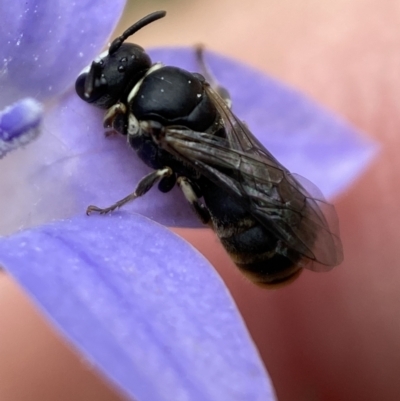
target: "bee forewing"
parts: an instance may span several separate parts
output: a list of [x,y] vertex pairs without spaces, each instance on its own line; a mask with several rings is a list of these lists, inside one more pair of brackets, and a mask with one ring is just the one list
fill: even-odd
[[300,189],[306,197],[307,207],[309,211],[306,225],[310,230],[314,230],[316,234],[313,250],[317,263],[313,263],[306,268],[317,271],[327,270],[341,263],[343,259],[343,253],[342,244],[340,238],[339,227],[339,223],[336,211],[333,205],[327,202],[321,192],[315,185],[305,178],[296,174],[292,174],[293,179],[300,185]]
[[273,157],[253,135],[244,123],[239,120],[219,96],[211,89],[207,89],[222,118],[227,137],[222,138],[210,133],[195,132],[185,127],[167,127],[165,135],[160,144],[167,151],[199,171],[206,177],[245,204],[251,214],[268,230],[284,243],[291,251],[303,255],[302,267],[319,271],[328,270],[342,261],[343,253],[339,233],[337,216],[334,207],[325,201],[317,187],[304,178],[291,173]]

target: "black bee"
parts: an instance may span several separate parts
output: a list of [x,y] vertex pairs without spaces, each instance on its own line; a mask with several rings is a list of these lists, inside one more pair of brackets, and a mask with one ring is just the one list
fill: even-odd
[[262,286],[272,286],[293,280],[305,268],[318,271],[328,270],[341,263],[343,258],[336,213],[333,206],[327,203],[317,189],[303,178],[293,175],[272,156],[252,134],[244,123],[231,112],[228,92],[215,85],[204,64],[201,47],[196,50],[203,75],[152,62],[143,48],[135,44],[124,42],[127,38],[148,24],[165,16],[164,10],[148,15],[133,25],[112,42],[107,52],[93,61],[89,68],[80,74],[76,82],[76,93],[85,101],[106,110],[103,126],[126,136],[128,142],[142,160],[155,170],[141,180],[133,193],[107,208],[89,206],[87,212],[107,213],[144,194],[156,183],[162,192],[168,192],[177,184],[202,221],[211,226],[236,265],[255,283]]

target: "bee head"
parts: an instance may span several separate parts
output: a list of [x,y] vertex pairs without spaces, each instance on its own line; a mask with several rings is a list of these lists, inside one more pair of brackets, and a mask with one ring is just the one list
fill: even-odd
[[107,51],[103,53],[81,72],[76,81],[75,88],[77,93],[80,98],[101,108],[107,109],[122,99],[126,97],[132,88],[144,75],[151,65],[151,60],[143,48],[138,45],[130,43],[124,43],[126,39],[143,27],[154,21],[163,17],[166,15],[165,11],[159,11],[148,15],[137,22],[129,28],[119,37],[114,40]]

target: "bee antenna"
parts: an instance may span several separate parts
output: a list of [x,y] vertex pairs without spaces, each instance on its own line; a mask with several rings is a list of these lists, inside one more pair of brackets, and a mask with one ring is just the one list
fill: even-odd
[[109,48],[109,54],[112,54],[116,52],[127,38],[135,33],[142,28],[151,23],[157,20],[162,18],[166,15],[166,11],[156,11],[144,17],[138,21],[130,27],[125,31],[124,31],[122,35],[116,38],[111,44]]

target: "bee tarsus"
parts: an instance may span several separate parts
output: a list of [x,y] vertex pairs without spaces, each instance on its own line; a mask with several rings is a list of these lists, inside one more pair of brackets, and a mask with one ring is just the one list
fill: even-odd
[[121,207],[127,203],[135,199],[144,195],[153,187],[155,183],[163,179],[164,178],[169,177],[173,174],[172,170],[168,166],[166,168],[154,171],[150,173],[141,179],[134,192],[120,200],[108,207],[104,208],[100,208],[91,204],[87,209],[86,214],[89,215],[93,212],[97,212],[101,214],[106,214],[115,210]]

